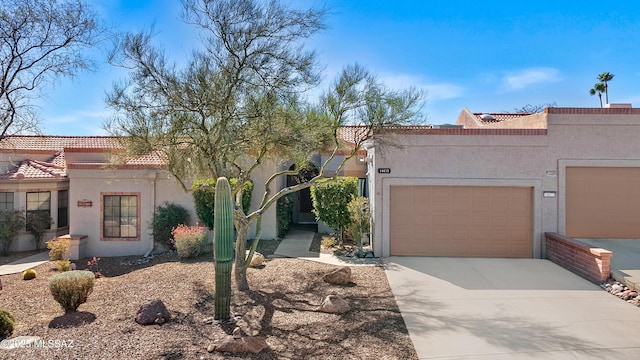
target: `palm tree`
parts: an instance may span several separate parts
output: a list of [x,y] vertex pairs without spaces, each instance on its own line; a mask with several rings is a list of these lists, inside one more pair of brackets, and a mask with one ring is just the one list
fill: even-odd
[[606,86],[605,84],[601,82],[602,83],[596,83],[593,88],[589,90],[590,95],[592,95],[592,96],[596,94],[596,92],[599,97],[601,109],[603,107],[602,100],[602,93],[605,92],[606,92]]
[[612,80],[615,76],[616,75],[609,73],[611,72],[604,72],[598,75],[598,80],[604,84],[604,90],[606,97],[606,103],[609,104],[608,95],[608,82]]

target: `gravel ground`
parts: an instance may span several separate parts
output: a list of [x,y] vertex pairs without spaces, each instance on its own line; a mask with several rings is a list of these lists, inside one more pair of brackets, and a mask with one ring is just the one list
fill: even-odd
[[[38,275],[35,280],[23,281],[18,273],[1,277],[4,287],[0,294],[0,307],[12,313],[17,321],[12,337],[25,335],[42,337],[48,347],[0,350],[0,359],[217,359],[225,358],[248,359],[417,359],[416,354],[382,268],[376,267],[352,267],[352,285],[336,286],[322,282],[322,275],[335,268],[330,265],[296,259],[268,259],[264,267],[247,271],[251,290],[247,292],[234,291],[232,312],[243,315],[238,324],[244,334],[264,336],[271,348],[258,354],[241,354],[234,357],[229,354],[209,353],[205,350],[214,340],[231,332],[233,327],[203,324],[203,320],[213,315],[214,267],[209,254],[184,262],[178,261],[174,253],[168,253],[143,264],[135,257],[100,259],[99,270],[104,276],[98,279],[87,303],[80,306],[77,313],[65,315],[48,290],[48,278],[57,273],[55,262],[46,263],[36,268]],[[173,320],[163,325],[141,326],[133,320],[141,304],[160,298],[170,311]],[[316,311],[322,301],[328,294],[335,294],[349,301],[353,310],[343,315],[327,314]],[[278,244],[266,243],[262,247],[266,254]]]

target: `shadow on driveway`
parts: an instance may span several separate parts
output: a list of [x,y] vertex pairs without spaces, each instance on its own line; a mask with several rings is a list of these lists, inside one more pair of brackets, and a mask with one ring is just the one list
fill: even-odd
[[[394,257],[386,259],[386,273],[417,352],[420,358],[495,359],[539,358],[546,359],[594,359],[598,358],[635,359],[640,348],[640,340],[636,335],[640,330],[640,310],[611,296],[595,285],[546,260],[513,259],[437,258]],[[617,321],[625,319],[624,327]]]

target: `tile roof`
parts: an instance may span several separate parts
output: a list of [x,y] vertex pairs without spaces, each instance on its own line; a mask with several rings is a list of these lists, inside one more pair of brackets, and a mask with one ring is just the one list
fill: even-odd
[[481,124],[490,124],[520,118],[526,116],[531,115],[531,113],[473,113],[473,114]]
[[4,174],[0,174],[0,179],[10,180],[11,179],[49,179],[64,178],[67,176],[66,165],[64,159],[64,155],[62,152],[58,152],[51,158],[46,161],[28,160],[24,160],[17,166],[10,171]]
[[6,138],[0,141],[0,151],[9,151],[13,150],[30,151],[50,151],[55,152],[62,151],[66,148],[77,149],[93,149],[97,150],[112,149],[117,149],[121,148],[116,137],[102,136],[52,136],[30,135],[16,135]]

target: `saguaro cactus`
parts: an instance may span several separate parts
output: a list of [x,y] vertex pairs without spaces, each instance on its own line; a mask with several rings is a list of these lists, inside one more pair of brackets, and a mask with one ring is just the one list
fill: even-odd
[[233,205],[230,186],[228,179],[224,177],[217,178],[215,190],[214,225],[215,242],[214,251],[215,273],[215,294],[214,298],[215,310],[214,320],[228,320],[230,316],[231,290],[231,280],[233,260],[233,240],[234,236],[233,215]]

